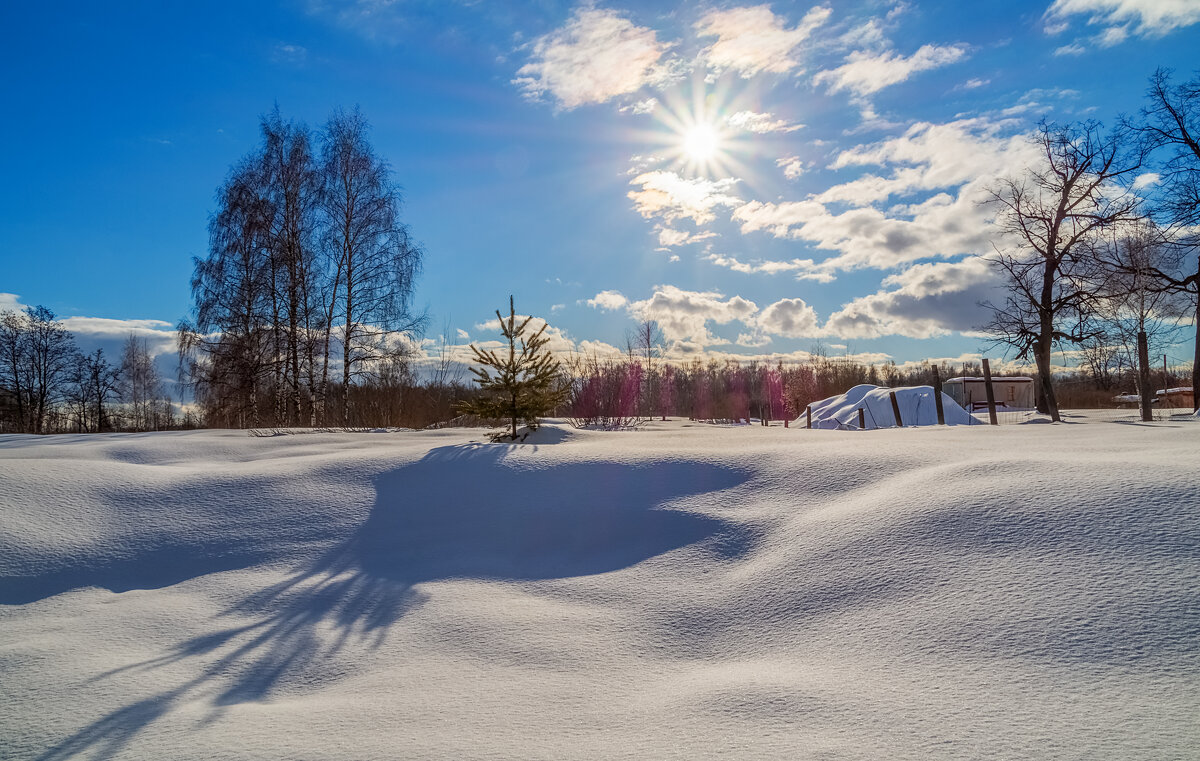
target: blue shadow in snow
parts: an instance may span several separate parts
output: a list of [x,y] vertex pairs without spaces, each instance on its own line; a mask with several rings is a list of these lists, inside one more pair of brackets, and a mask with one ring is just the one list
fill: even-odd
[[[521,470],[504,465],[494,447],[446,448],[435,450],[417,464],[377,478],[376,501],[369,518],[341,552],[366,574],[410,584],[448,578],[547,579],[597,574],[625,568],[662,553],[732,531],[732,526],[718,519],[661,507],[678,498],[731,488],[748,480],[746,472],[702,463],[669,462],[643,466],[607,462],[559,465],[552,468]],[[745,541],[718,542],[721,554],[737,554],[745,549]]]
[[47,598],[73,589],[90,586],[100,587],[117,593],[138,589],[155,589],[170,586],[199,576],[252,566],[266,559],[266,553],[252,548],[229,547],[228,542],[219,548],[196,543],[178,542],[168,546],[137,550],[126,556],[112,558],[98,557],[79,557],[66,559],[68,566],[36,575],[0,577],[0,605],[21,605]]
[[121,707],[36,756],[39,761],[57,761],[88,753],[107,759],[123,750],[144,728],[169,714],[177,700],[216,679],[225,684],[212,703],[217,713],[226,706],[266,698],[277,683],[325,661],[355,638],[379,646],[390,625],[422,602],[413,584],[453,578],[540,580],[582,576],[619,570],[672,550],[703,541],[717,557],[734,558],[749,550],[753,536],[745,529],[715,518],[664,507],[676,499],[732,488],[750,479],[747,471],[704,463],[674,462],[634,465],[606,462],[519,468],[504,461],[511,448],[493,445],[437,448],[418,462],[376,478],[376,500],[367,520],[353,535],[289,579],[247,597],[223,613],[241,619],[239,625],[184,640],[158,658],[118,668],[91,681],[99,681],[120,672],[141,672],[226,651],[198,668],[195,678],[159,695]]

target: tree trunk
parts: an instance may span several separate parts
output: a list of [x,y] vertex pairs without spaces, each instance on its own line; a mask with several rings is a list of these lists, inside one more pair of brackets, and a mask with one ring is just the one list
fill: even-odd
[[1139,332],[1137,337],[1139,400],[1142,422],[1153,421],[1152,404],[1152,396],[1148,348],[1148,337],[1144,330]]
[[1197,295],[1197,309],[1195,317],[1195,327],[1196,333],[1195,340],[1193,366],[1191,378],[1193,401],[1193,413],[1197,412],[1200,408],[1200,292]]
[[1038,410],[1049,414],[1053,422],[1060,422],[1061,419],[1051,377],[1051,353],[1050,327],[1043,327],[1044,338],[1039,339],[1035,351],[1035,361],[1037,369],[1038,379],[1044,399],[1045,410]]

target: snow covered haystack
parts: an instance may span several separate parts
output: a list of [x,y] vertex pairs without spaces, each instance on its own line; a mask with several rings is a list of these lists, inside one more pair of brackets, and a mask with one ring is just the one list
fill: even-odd
[[[852,388],[844,394],[831,397],[811,405],[813,429],[855,429],[859,428],[857,410],[864,409],[864,429],[895,427],[897,423],[890,397],[891,392],[895,392],[903,426],[929,426],[938,424],[933,388],[929,386],[918,386],[891,388],[862,384]],[[943,392],[942,397],[946,425],[977,425],[981,423]]]

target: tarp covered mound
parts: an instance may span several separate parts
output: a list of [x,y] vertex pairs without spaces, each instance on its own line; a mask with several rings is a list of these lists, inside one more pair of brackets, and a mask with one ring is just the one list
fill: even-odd
[[[925,426],[938,424],[933,388],[929,386],[887,388],[864,384],[852,388],[844,394],[831,397],[811,405],[813,428],[829,429],[848,428],[855,429],[859,428],[857,410],[864,409],[864,429],[893,427],[897,425],[889,394],[895,391],[903,426]],[[949,425],[977,425],[981,423],[943,392],[942,397],[945,421]],[[800,422],[805,421],[802,414]]]

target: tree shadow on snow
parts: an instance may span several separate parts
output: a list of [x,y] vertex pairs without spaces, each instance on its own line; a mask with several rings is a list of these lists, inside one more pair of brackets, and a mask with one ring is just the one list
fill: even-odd
[[435,449],[418,462],[375,478],[375,502],[367,519],[351,537],[290,578],[247,597],[220,614],[246,623],[186,640],[159,658],[117,669],[97,678],[158,668],[194,657],[207,660],[196,678],[167,693],[122,707],[40,755],[42,761],[68,758],[87,750],[96,758],[108,758],[194,688],[220,683],[214,702],[214,721],[225,706],[263,699],[286,677],[317,671],[348,644],[378,648],[392,625],[426,598],[414,585],[452,579],[535,581],[585,576],[621,570],[675,549],[702,542],[719,557],[738,557],[749,549],[750,535],[723,520],[665,507],[674,500],[728,489],[748,481],[749,472],[705,463],[671,462],[637,465],[610,462],[563,464],[540,468],[537,463],[518,465],[505,462],[511,447],[470,445]]

